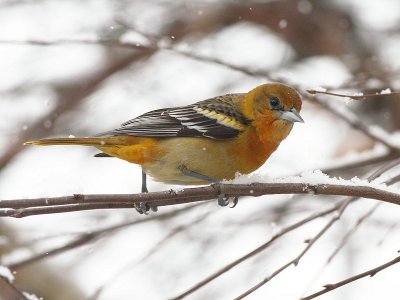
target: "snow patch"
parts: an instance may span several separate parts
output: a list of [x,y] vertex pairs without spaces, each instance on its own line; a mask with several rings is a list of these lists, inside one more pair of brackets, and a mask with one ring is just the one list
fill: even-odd
[[326,92],[327,90],[328,89],[318,86],[316,87],[309,89],[317,92]]
[[0,265],[0,277],[2,277],[6,279],[10,282],[13,282],[14,280],[14,276],[11,271],[7,267]]
[[388,89],[381,90],[379,94],[391,94],[391,92],[392,92],[390,88],[386,88]]
[[283,19],[282,18],[279,22],[279,28],[282,29],[286,28],[288,24],[287,20]]
[[382,183],[380,177],[374,180],[369,182],[368,180],[354,177],[349,180],[344,179],[340,177],[331,177],[320,170],[309,170],[297,176],[290,176],[279,178],[273,178],[267,175],[256,173],[251,174],[247,175],[243,175],[237,174],[236,178],[232,180],[227,181],[223,181],[223,183],[232,184],[240,184],[263,183],[299,183],[309,185],[336,185],[355,186],[359,186],[370,187],[395,193],[399,193],[399,189],[395,187],[391,186],[387,186],[386,184]]
[[35,294],[31,294],[26,292],[23,292],[23,295],[29,300],[43,300],[43,298],[41,297],[36,296]]

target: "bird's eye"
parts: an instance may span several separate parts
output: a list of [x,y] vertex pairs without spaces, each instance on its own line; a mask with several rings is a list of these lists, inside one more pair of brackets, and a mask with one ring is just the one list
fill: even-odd
[[281,106],[280,100],[276,97],[272,97],[271,96],[270,101],[271,108],[275,109],[279,109]]

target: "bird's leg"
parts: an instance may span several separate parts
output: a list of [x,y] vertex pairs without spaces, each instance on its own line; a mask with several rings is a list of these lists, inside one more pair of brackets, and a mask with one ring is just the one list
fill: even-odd
[[[220,180],[214,179],[206,175],[193,171],[189,170],[186,166],[180,166],[180,170],[184,175],[196,178],[202,180],[210,182],[213,185],[220,186]],[[230,197],[227,197],[225,193],[222,191],[221,192],[218,196],[218,204],[223,207],[227,206],[231,202]],[[231,208],[235,207],[237,205],[239,198],[238,196],[234,196],[232,201],[232,205]]]
[[[139,203],[135,203],[135,209],[141,214],[145,214],[147,215],[149,213],[150,209],[155,212],[159,209],[155,206],[150,206],[149,203],[145,202],[141,202]],[[144,193],[148,193],[147,184],[147,175],[142,168],[142,181],[141,192]]]
[[142,168],[142,181],[141,192],[144,193],[148,193],[147,184],[147,175]]

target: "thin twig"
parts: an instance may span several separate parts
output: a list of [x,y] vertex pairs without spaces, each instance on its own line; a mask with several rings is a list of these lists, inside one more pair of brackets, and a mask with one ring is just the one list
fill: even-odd
[[324,289],[320,291],[305,297],[300,300],[308,300],[316,298],[324,294],[332,291],[338,288],[358,280],[362,278],[370,276],[371,277],[378,273],[379,272],[387,268],[400,262],[400,256],[399,256],[394,259],[384,264],[370,270],[351,277],[333,284],[328,284],[324,285]]
[[367,97],[373,97],[399,95],[400,95],[400,92],[377,93],[372,94],[354,95],[349,95],[331,92],[325,91],[321,91],[313,89],[308,89],[307,92],[313,95],[318,94],[323,94],[328,95],[345,98],[350,98],[355,100],[359,100],[363,99]]
[[54,40],[47,40],[49,41],[43,40],[0,40],[0,44],[15,45],[43,46],[51,46],[74,45],[86,45],[103,46],[107,46],[121,48],[126,48],[140,50],[155,49],[150,46],[146,46],[139,44],[128,43],[106,39],[102,40],[103,39],[92,40],[62,39],[58,39]]
[[373,214],[382,203],[377,203],[363,215],[359,218],[352,228],[344,235],[335,249],[327,259],[327,263],[329,264],[339,252],[345,245],[353,234],[360,228],[361,224]]

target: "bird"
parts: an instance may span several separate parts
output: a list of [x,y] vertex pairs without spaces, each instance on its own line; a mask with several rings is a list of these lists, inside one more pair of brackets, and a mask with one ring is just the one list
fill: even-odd
[[[118,128],[89,137],[76,137],[39,139],[25,142],[26,145],[69,145],[92,146],[102,151],[95,157],[116,157],[141,166],[142,170],[142,192],[147,192],[147,175],[151,176],[154,180],[169,184],[184,185],[194,185],[217,184],[224,180],[234,179],[237,174],[249,174],[261,167],[289,134],[295,122],[305,122],[299,113],[302,105],[301,97],[294,87],[281,83],[264,83],[245,93],[234,93],[218,96],[188,105],[157,109],[143,114],[124,123]],[[150,209],[157,210],[146,203],[134,204],[138,212],[147,214]],[[218,205],[227,206],[230,200],[221,194],[218,198]],[[235,197],[233,202],[235,206],[239,198]]]

